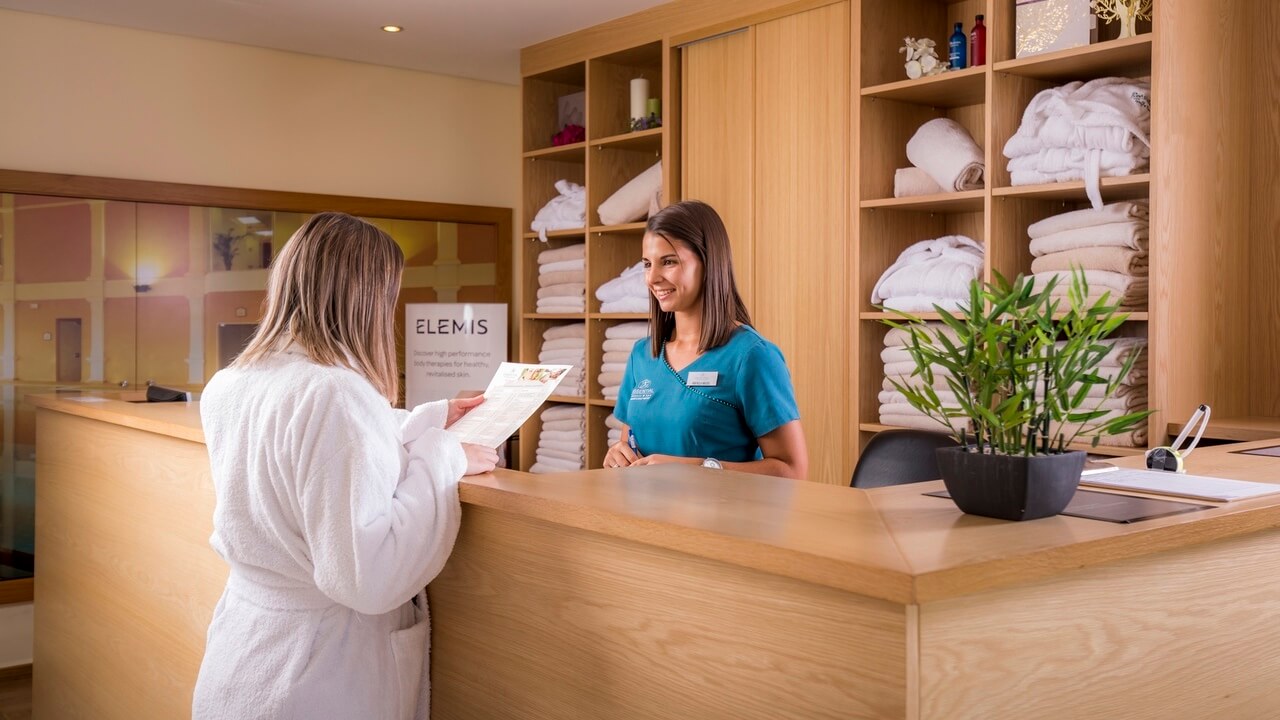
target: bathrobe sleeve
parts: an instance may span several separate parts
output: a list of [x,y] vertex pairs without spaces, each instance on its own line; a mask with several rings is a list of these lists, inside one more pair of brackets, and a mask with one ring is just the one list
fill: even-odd
[[306,426],[328,436],[329,443],[318,437],[311,447],[324,448],[316,457],[300,462],[298,484],[303,535],[311,555],[316,587],[334,601],[365,614],[384,614],[408,601],[439,573],[453,548],[461,516],[456,484],[466,469],[466,459],[458,439],[441,427],[448,404],[435,402],[418,408],[403,421],[376,394],[336,393],[326,402],[316,404]]

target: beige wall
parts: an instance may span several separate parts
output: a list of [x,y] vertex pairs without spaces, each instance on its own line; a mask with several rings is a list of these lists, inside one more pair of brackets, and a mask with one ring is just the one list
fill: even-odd
[[513,207],[517,204],[520,118],[518,87],[0,10],[0,93],[5,111],[0,135],[0,168],[252,188]]

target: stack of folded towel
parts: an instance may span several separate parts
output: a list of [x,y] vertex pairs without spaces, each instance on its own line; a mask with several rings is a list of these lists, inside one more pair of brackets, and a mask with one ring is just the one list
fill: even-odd
[[1117,77],[1105,77],[1086,82],[1077,81],[1038,93],[1026,107],[1020,127],[1004,146],[1012,185],[1021,185],[1085,179],[1090,200],[1096,209],[1102,206],[1098,180],[1102,177],[1122,176],[1144,171],[1149,167],[1150,147],[1150,84],[1147,80]]
[[537,212],[531,224],[531,230],[539,233],[539,237],[543,242],[547,241],[546,233],[550,231],[585,228],[585,187],[563,179],[554,183],[558,194]]
[[[1100,409],[1109,411],[1106,416],[1083,424],[1087,428],[1096,427],[1100,422],[1147,409],[1148,402],[1147,387],[1148,366],[1146,349],[1147,341],[1143,338],[1116,338],[1099,341],[1111,348],[1097,368],[1098,375],[1109,380],[1116,376],[1131,354],[1139,354],[1129,374],[1112,394],[1107,395],[1105,385],[1091,385],[1087,392],[1087,398],[1080,411]],[[1148,443],[1148,425],[1144,420],[1139,426],[1121,435],[1103,436],[1098,440],[1101,445],[1128,447],[1144,447]],[[1080,424],[1063,424],[1052,428],[1054,433],[1061,432],[1069,438],[1080,429]],[[1087,440],[1082,436],[1076,440]]]
[[536,311],[540,313],[572,313],[585,311],[585,243],[578,243],[557,249],[541,251],[538,256],[539,273]]
[[585,406],[557,404],[550,406],[539,415],[543,425],[536,451],[536,461],[528,471],[534,473],[549,473],[581,470],[584,466],[585,436]]
[[576,322],[551,327],[543,333],[543,343],[538,356],[538,363],[572,365],[572,369],[568,371],[555,390],[556,395],[585,397],[585,378],[583,374],[585,363],[585,322]]
[[956,235],[918,242],[907,248],[883,274],[873,289],[870,303],[905,312],[931,312],[936,305],[950,311],[957,310],[970,296],[970,283],[982,276],[984,261],[984,250],[982,245],[970,238]]
[[980,189],[984,187],[985,162],[983,152],[966,129],[958,123],[948,118],[937,118],[922,125],[907,144],[906,154],[913,167],[898,169],[895,174],[894,197],[902,197]]
[[617,277],[601,285],[596,291],[596,298],[602,302],[600,312],[605,313],[641,313],[649,311],[649,300],[650,294],[645,281],[645,275],[642,261],[626,269]]
[[[911,341],[909,331],[893,328],[885,336],[885,347],[881,354],[885,369],[885,379],[879,397],[879,416],[881,424],[899,427],[907,427],[935,431],[947,431],[948,427],[911,406],[904,395],[894,387],[893,380],[908,387],[922,387],[925,383],[923,376],[916,374],[917,367],[907,348]],[[945,407],[958,409],[957,401],[947,382],[950,373],[942,368],[934,368],[932,385]],[[915,331],[936,334],[945,334],[954,340],[954,332],[940,322],[930,322],[923,328]],[[954,418],[951,422],[953,429],[969,429],[971,424],[964,418]]]
[[1055,276],[1059,280],[1052,294],[1065,300],[1070,287],[1071,271],[1075,268],[1082,269],[1089,287],[1088,302],[1093,303],[1109,292],[1108,304],[1116,304],[1127,310],[1144,310],[1148,299],[1148,203],[1144,200],[1113,203],[1098,209],[1084,209],[1050,217],[1029,226],[1030,250],[1034,258],[1031,269],[1037,285],[1042,286]]
[[605,424],[607,428],[607,444],[611,446],[617,443],[621,440],[621,433],[623,424],[612,412],[605,418]]
[[627,363],[634,345],[639,340],[648,336],[649,328],[647,322],[637,321],[618,324],[606,328],[605,333],[606,338],[602,346],[603,354],[600,372],[597,378],[602,389],[602,396],[607,399],[616,399],[618,394]]

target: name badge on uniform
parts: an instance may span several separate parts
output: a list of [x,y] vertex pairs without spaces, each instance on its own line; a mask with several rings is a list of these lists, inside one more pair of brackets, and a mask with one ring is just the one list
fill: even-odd
[[705,371],[701,372],[689,372],[687,385],[691,387],[713,387],[717,385],[718,381],[718,372],[714,371]]

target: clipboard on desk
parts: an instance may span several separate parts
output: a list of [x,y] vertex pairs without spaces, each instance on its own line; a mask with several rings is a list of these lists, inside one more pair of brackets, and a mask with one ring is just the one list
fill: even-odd
[[1214,502],[1228,502],[1280,493],[1280,484],[1272,484],[1169,472],[1134,469],[1120,469],[1116,471],[1081,477],[1081,485],[1133,492],[1140,492]]

